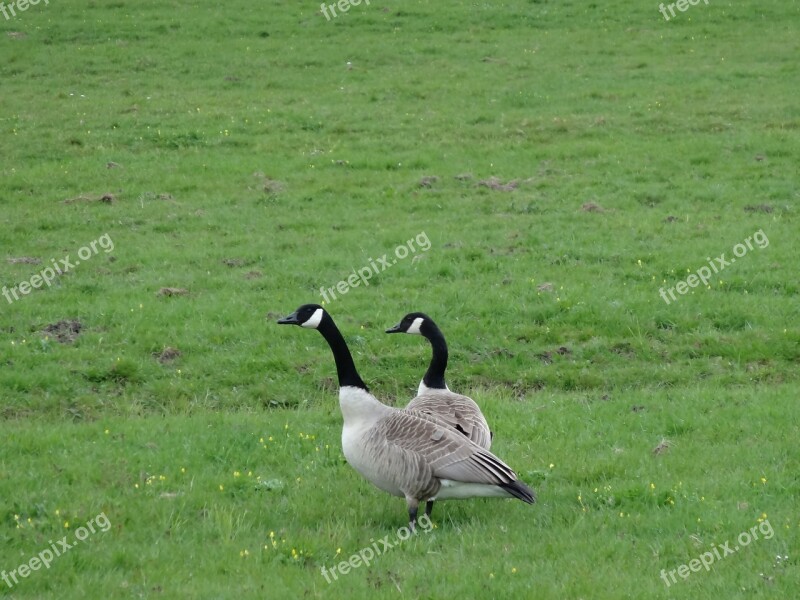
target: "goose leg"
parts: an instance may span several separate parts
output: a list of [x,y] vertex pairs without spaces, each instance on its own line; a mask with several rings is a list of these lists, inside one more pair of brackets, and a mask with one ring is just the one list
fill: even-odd
[[418,510],[419,505],[419,501],[415,498],[407,496],[406,498],[408,507],[409,519],[409,528],[413,533],[415,530],[415,528]]
[[425,515],[429,518],[430,518],[432,511],[434,503],[434,500],[429,500],[426,502],[426,506]]

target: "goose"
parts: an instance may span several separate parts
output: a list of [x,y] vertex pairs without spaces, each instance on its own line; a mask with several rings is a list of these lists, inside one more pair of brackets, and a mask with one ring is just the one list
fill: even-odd
[[448,348],[443,334],[434,321],[426,313],[415,312],[407,314],[397,325],[386,330],[386,333],[404,333],[422,335],[430,342],[432,349],[432,359],[418,387],[418,396],[412,400],[406,408],[430,414],[447,423],[452,427],[486,450],[490,449],[493,435],[485,418],[477,404],[469,397],[451,392],[446,384],[444,375],[448,360]]
[[277,322],[318,330],[328,343],[334,356],[339,384],[339,402],[343,418],[342,449],[347,462],[373,485],[391,495],[406,498],[410,529],[414,530],[420,502],[426,502],[425,514],[429,517],[435,500],[458,499],[477,497],[517,498],[531,505],[536,499],[534,491],[516,477],[515,472],[500,459],[434,417],[419,411],[389,407],[372,395],[357,371],[347,344],[332,318],[319,304],[306,304]]

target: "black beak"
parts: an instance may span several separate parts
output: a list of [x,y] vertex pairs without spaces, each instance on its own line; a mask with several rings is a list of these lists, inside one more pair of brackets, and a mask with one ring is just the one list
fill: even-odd
[[277,321],[278,324],[291,324],[300,325],[300,321],[298,319],[297,312],[295,312],[283,318],[282,318]]
[[395,326],[385,330],[385,333],[389,334],[390,333],[399,333],[403,332],[401,328],[401,323],[400,323],[396,325]]

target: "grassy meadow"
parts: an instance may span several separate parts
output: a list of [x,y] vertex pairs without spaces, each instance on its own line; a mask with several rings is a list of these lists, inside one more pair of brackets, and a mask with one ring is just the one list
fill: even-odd
[[[665,21],[656,2],[519,0],[502,3],[371,0],[327,21],[316,2],[49,1],[0,19],[0,554],[0,592],[0,598],[597,598],[791,598],[800,590],[800,407],[799,243],[800,1],[701,2]],[[385,255],[391,266],[326,303],[371,390],[386,403],[403,407],[413,396],[431,353],[424,339],[382,333],[409,311],[427,311],[443,329],[450,347],[449,386],[479,402],[495,434],[493,449],[538,493],[538,504],[479,499],[437,503],[434,525],[328,584],[322,573],[406,525],[405,503],[372,487],[347,465],[340,450],[341,423],[332,355],[318,332],[278,326],[275,321]],[[736,551],[671,583],[668,573],[727,543]],[[18,569],[65,537],[74,547],[24,577]],[[401,259],[395,249],[420,238],[431,243]],[[102,513],[111,525],[76,541]],[[717,272],[698,285],[696,274],[711,263]]]

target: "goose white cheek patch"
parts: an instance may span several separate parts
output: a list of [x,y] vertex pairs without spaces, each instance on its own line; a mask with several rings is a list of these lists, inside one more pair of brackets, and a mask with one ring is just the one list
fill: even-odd
[[319,307],[313,314],[310,318],[301,324],[302,327],[311,328],[317,328],[320,323],[322,319],[323,313],[323,309]]
[[417,317],[407,331],[408,334],[416,334],[421,335],[421,326],[423,322],[423,318]]

